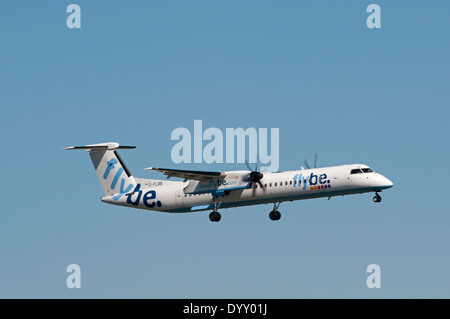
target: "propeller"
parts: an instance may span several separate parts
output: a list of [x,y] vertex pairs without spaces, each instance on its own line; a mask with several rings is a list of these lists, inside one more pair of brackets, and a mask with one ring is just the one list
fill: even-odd
[[[315,153],[314,158],[314,168],[318,167],[317,166],[317,163],[318,155],[319,154]],[[310,169],[311,168],[308,163],[306,159],[304,161],[304,165],[308,168],[306,169]]]
[[258,165],[256,162],[255,168],[256,169],[252,170],[247,160],[245,162],[248,169],[251,171],[247,177],[249,182],[251,182],[253,190],[253,198],[255,194],[256,184],[259,184],[261,188],[265,191],[265,187],[264,186],[261,182],[261,178],[262,179],[264,175],[260,172],[258,170]]

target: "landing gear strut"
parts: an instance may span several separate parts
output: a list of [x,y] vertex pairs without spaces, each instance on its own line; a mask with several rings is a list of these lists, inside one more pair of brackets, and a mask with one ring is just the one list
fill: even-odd
[[381,202],[381,196],[377,193],[379,192],[376,192],[374,198],[373,196],[373,201],[376,202]]
[[281,214],[278,210],[279,206],[280,206],[281,202],[277,203],[279,204],[275,203],[274,204],[273,210],[269,213],[269,218],[273,221],[279,220],[281,218]]
[[218,197],[214,197],[214,211],[209,214],[209,218],[211,222],[219,222],[221,219],[221,214],[217,211],[221,204],[223,199],[223,197],[222,196],[219,202],[217,202]]

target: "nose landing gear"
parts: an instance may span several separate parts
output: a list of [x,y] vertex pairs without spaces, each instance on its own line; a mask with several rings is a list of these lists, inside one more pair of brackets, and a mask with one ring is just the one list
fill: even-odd
[[381,202],[381,198],[382,200],[381,196],[377,193],[379,192],[376,192],[374,197],[373,198],[373,202]]

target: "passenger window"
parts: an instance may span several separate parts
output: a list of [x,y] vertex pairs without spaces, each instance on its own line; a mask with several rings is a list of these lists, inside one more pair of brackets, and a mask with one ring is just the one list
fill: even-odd
[[275,182],[274,184],[275,188],[277,186],[277,182]]
[[269,183],[269,187],[272,187],[272,183]]
[[292,185],[292,181],[290,181],[289,185]]

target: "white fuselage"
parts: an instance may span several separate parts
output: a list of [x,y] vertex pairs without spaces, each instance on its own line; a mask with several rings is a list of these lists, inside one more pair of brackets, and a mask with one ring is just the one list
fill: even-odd
[[[138,185],[133,192],[121,194],[124,196],[104,196],[102,201],[112,204],[166,212],[188,212],[213,209],[216,202],[220,202],[220,208],[224,208],[269,203],[276,203],[304,199],[345,195],[369,192],[378,192],[384,189],[392,187],[393,183],[381,174],[372,171],[365,165],[359,164],[347,165],[271,173],[265,173],[260,181],[264,188],[257,184],[253,185],[248,182],[243,182],[243,177],[248,175],[249,171],[242,171],[226,172],[224,179],[219,184],[232,186],[219,188],[215,183],[217,191],[205,190],[195,181],[176,182],[163,180],[135,179]],[[358,169],[360,169],[360,173],[350,173]]]

